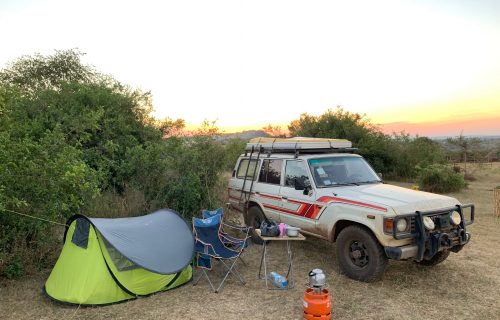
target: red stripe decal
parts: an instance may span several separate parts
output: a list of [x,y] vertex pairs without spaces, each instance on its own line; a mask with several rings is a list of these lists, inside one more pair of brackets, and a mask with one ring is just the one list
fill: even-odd
[[323,207],[319,205],[315,205],[314,208],[314,209],[310,217],[311,219],[315,219],[318,215],[322,208]]
[[263,194],[261,192],[260,196],[266,198],[278,200],[281,200],[281,197],[279,197]]
[[314,205],[310,204],[311,205],[305,206],[307,208],[304,213],[304,216],[310,218],[311,214],[313,211],[314,210],[310,210],[314,208]]
[[282,208],[267,204],[263,204],[264,207],[269,209],[273,209],[274,210],[288,213],[297,215],[298,213],[295,211],[290,210],[283,208]]
[[[321,207],[320,205],[318,210],[316,206],[316,205],[312,203],[297,201],[299,200],[288,199],[287,202],[299,205],[299,207],[294,211],[289,209],[273,207],[273,209],[284,212],[292,214],[301,216],[306,218],[310,218],[314,219],[317,215]],[[275,197],[264,195],[266,197],[273,198],[271,199],[276,199],[276,197]]]
[[316,201],[326,203],[331,202],[335,202],[353,205],[366,207],[369,208],[376,210],[383,211],[387,212],[387,208],[382,207],[366,203],[359,202],[340,198],[325,196],[321,197]]
[[297,204],[299,204],[300,205],[297,210],[297,214],[303,216],[307,216],[307,214],[312,206],[313,206],[313,204],[304,202],[302,202],[295,200],[290,199],[286,202]]

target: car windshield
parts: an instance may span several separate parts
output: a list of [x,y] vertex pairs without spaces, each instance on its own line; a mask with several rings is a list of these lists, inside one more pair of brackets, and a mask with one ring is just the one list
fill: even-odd
[[324,187],[367,184],[374,183],[380,183],[381,181],[375,172],[362,157],[344,156],[342,157],[333,157],[310,159],[308,162],[317,187]]

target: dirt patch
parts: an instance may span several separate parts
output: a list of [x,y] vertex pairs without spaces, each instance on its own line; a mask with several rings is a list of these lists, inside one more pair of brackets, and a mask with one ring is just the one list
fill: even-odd
[[[197,286],[187,285],[181,288],[122,304],[94,308],[65,306],[51,301],[42,294],[42,287],[51,270],[46,270],[34,277],[21,280],[0,282],[0,319],[222,319],[302,319],[302,298],[308,271],[314,267],[322,268],[326,273],[332,297],[334,319],[430,319],[438,318],[455,319],[500,319],[500,243],[499,239],[500,219],[494,216],[493,199],[493,190],[500,182],[500,164],[479,168],[473,173],[478,180],[470,182],[469,188],[459,193],[451,194],[464,203],[471,202],[476,203],[476,223],[469,228],[472,234],[471,243],[458,254],[452,254],[444,263],[432,268],[419,266],[411,262],[390,262],[382,281],[369,284],[354,281],[340,274],[336,259],[333,245],[310,237],[306,241],[293,243],[295,255],[295,271],[296,287],[288,291],[268,291],[257,277],[260,255],[260,246],[251,245],[243,257],[247,265],[239,264],[239,269],[247,281],[247,286],[240,286],[235,279],[230,279],[219,294],[212,293],[207,282],[202,279]],[[270,269],[284,273],[285,249],[284,244],[274,242],[269,245]]]

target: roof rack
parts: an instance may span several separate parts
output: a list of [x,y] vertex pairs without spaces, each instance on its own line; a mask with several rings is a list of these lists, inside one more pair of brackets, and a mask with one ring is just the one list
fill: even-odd
[[305,154],[314,153],[345,152],[353,152],[357,150],[357,148],[352,148],[352,144],[349,140],[341,139],[311,138],[307,137],[281,138],[273,138],[259,137],[250,140],[245,149],[246,151],[255,150],[259,150],[260,152],[271,153],[275,152],[284,153],[307,153]]

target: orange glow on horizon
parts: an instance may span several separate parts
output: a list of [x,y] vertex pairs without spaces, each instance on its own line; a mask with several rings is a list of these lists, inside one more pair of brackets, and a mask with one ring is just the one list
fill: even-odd
[[[383,132],[388,134],[404,132],[412,135],[429,136],[455,136],[461,133],[465,135],[500,135],[500,116],[486,118],[482,117],[476,118],[439,121],[409,122],[405,121],[382,123],[376,124],[381,128]],[[241,126],[220,126],[216,125],[221,133],[235,133],[252,130],[263,130],[268,124]],[[191,124],[186,124],[186,130],[191,131],[198,129],[201,125]],[[287,131],[289,122],[279,124],[271,124],[274,126],[280,126],[283,131]]]
[[[490,92],[476,93],[469,92],[447,99],[395,106],[372,108],[367,110],[351,108],[343,106],[345,110],[355,113],[365,114],[369,121],[379,126],[385,133],[404,132],[414,135],[435,136],[454,136],[462,132],[466,135],[500,135],[500,95],[496,92]],[[259,121],[253,121],[252,117],[245,117],[233,115],[232,121],[221,116],[225,121],[216,121],[216,125],[222,133],[234,133],[251,130],[262,130],[269,125],[281,127],[282,131],[287,131],[290,122],[300,118],[300,114],[292,114],[282,109],[283,117],[281,121],[265,120],[263,115]],[[187,122],[186,126],[187,130],[196,130],[201,124]],[[327,111],[328,107],[320,112],[312,112],[305,109],[302,113],[307,113],[311,115],[318,116]]]
[[[263,123],[252,125],[242,125],[238,126],[234,125],[223,125],[216,122],[214,126],[218,127],[221,133],[236,133],[245,131],[256,130],[262,130],[270,124],[273,126],[280,126],[283,130],[287,130],[289,122],[277,123]],[[186,123],[186,130],[193,131],[201,127],[201,124],[190,123]]]
[[420,123],[402,122],[398,122],[382,124],[380,125],[383,131],[389,134],[394,132],[398,133],[403,131],[412,135],[429,136],[455,136],[461,133],[465,135],[500,135],[500,116],[495,117],[474,119],[465,120],[449,121],[424,122]]

